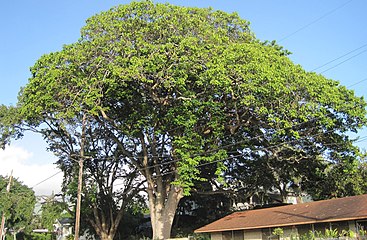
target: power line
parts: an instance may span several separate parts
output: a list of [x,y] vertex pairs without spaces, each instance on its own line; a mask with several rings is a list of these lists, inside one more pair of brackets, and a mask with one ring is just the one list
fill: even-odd
[[328,12],[324,14],[320,17],[303,26],[297,30],[286,36],[279,40],[278,42],[281,42],[285,40],[308,27],[318,22],[329,15],[353,1],[354,0],[350,0],[342,4]]
[[348,61],[353,58],[358,56],[367,51],[367,49],[364,50],[354,55],[339,63],[319,73],[323,73],[328,71]]
[[[199,167],[207,165],[224,161],[235,158],[241,156],[242,156],[242,154],[238,154],[238,155],[231,156],[227,158],[214,161],[200,164],[195,167]],[[267,150],[284,145],[290,143],[294,142],[296,140],[292,140],[290,141],[283,142],[281,143],[273,146],[260,148],[256,149],[257,151],[262,150]],[[32,189],[37,186],[54,177],[60,173],[62,173],[62,171],[60,171],[56,173],[34,185],[34,186],[30,188]],[[164,163],[150,166],[147,168],[152,168],[158,166],[179,161],[183,159],[177,159]],[[315,137],[326,133],[331,132],[331,130],[324,133],[320,133],[309,136],[306,136],[300,139],[303,139],[307,137]],[[365,141],[367,140],[367,136],[362,137],[356,141],[356,143]],[[170,174],[176,172],[177,172],[177,170],[173,170],[173,171],[159,175],[157,175],[154,177]],[[221,149],[215,149],[217,150],[215,151],[225,149],[223,148],[219,148]],[[257,137],[250,138],[253,139],[258,137],[260,136],[255,136]],[[243,142],[242,141],[235,143],[237,144],[241,142]],[[201,154],[197,154],[198,157]],[[138,170],[142,170],[144,169],[140,169]],[[230,145],[225,145],[228,146]]]
[[367,78],[365,78],[355,83],[348,86],[346,87],[349,88],[356,85],[361,83],[365,81],[367,81]]
[[344,54],[324,64],[311,70],[312,72],[325,66],[342,58],[362,48],[366,46],[367,46],[367,43],[363,45]]
[[[228,157],[223,159],[219,159],[215,161],[202,163],[203,164],[198,164],[198,165],[194,167],[196,168],[221,162],[239,157],[240,157],[244,154],[240,154],[239,152],[239,154]],[[273,146],[256,149],[257,151],[266,150],[273,148],[289,143],[294,142],[294,140],[286,142],[284,142]],[[153,176],[155,177],[159,177],[175,173],[179,170],[177,169],[164,173]],[[365,141],[367,140],[367,136],[365,136],[355,142],[360,142]],[[311,137],[323,134],[325,133],[321,133],[311,136]]]
[[[311,138],[328,133],[332,132],[334,130],[330,130],[325,132],[319,133],[313,135],[301,137],[300,139],[287,141],[271,146],[267,147],[263,147],[255,149],[255,150],[260,151],[268,150],[274,148],[287,144],[307,138]],[[194,167],[200,167],[229,160],[234,158],[242,156],[242,154],[237,154],[223,159],[219,159],[215,161],[208,162],[199,164]],[[153,165],[147,167],[148,169],[163,165],[180,161],[181,159],[174,159],[176,160],[169,161],[164,163]],[[37,186],[46,181],[54,177],[58,174],[62,172],[63,171],[60,171],[43,180],[32,187],[32,189]],[[214,151],[223,150],[225,146],[226,147],[241,143],[242,142],[249,141],[249,139],[246,139],[246,140],[223,146],[222,148],[215,149],[211,150]],[[164,173],[156,175],[153,177],[158,177],[174,173],[178,171],[178,169],[177,169]],[[359,139],[355,141],[356,143],[365,141],[367,140],[367,136],[364,136]],[[297,124],[293,126],[292,127],[312,121],[318,118],[313,118],[315,119],[310,119],[309,121]],[[255,139],[261,136],[262,135],[259,135],[251,138],[250,139]],[[197,154],[190,157],[196,156],[200,156],[202,154]],[[138,170],[145,170],[143,169],[139,169],[138,167]]]
[[[327,62],[311,70],[311,72],[315,72],[314,71],[326,66],[344,57],[361,49],[367,46],[367,43],[347,52],[342,55]],[[323,73],[334,68],[351,59],[367,51],[367,49],[363,50],[363,51],[356,54],[341,62],[319,73]],[[361,83],[365,81],[367,81],[367,78],[365,78],[357,82],[347,86],[347,88],[349,88],[356,85]]]
[[48,177],[45,179],[36,184],[32,187],[30,188],[32,189],[37,186],[45,182],[46,181],[47,181],[52,178],[61,173],[63,172],[61,171],[60,171],[56,173],[49,177]]
[[[45,182],[59,174],[63,172],[61,171],[60,171],[56,173],[39,182],[33,186],[28,189],[34,190],[33,188]],[[14,192],[17,194],[28,193],[28,191],[20,190],[21,191],[17,190]]]
[[[262,147],[254,149],[252,150],[261,151],[269,150],[271,149],[295,142],[303,139],[316,137],[321,135],[329,133],[335,131],[333,130],[328,130],[330,131],[323,132],[308,136],[309,135],[307,135],[295,140],[286,141],[272,146],[266,147]],[[224,159],[220,159],[215,161],[203,163],[196,166],[195,165],[196,168],[199,167],[225,161],[237,157],[242,156],[242,154],[238,154]],[[155,177],[163,176],[166,175],[177,172],[179,170],[177,169],[161,174],[155,175]],[[365,138],[366,137],[361,137],[364,139],[358,139],[361,141],[356,141],[354,142],[359,142],[367,140],[363,138]],[[177,162],[183,159],[176,159],[175,161]],[[153,166],[149,166],[148,168],[155,167]],[[336,145],[338,144],[334,144],[332,145]],[[163,164],[158,164],[161,165]]]
[[364,136],[356,140],[356,143],[367,141],[367,136]]
[[[209,150],[203,153],[199,153],[191,155],[190,157],[192,158],[209,154],[209,153],[224,150],[229,147],[234,146],[238,144],[245,143],[249,141],[254,140],[264,135],[259,134],[259,135],[248,138],[241,141],[237,141],[237,142],[221,146],[217,148]],[[183,159],[179,158],[177,159],[173,159],[168,161],[155,164],[142,168],[136,166],[137,170],[139,171],[143,171],[149,169],[174,163],[178,162],[182,160]],[[316,121],[322,117],[315,117],[313,118],[312,118],[307,121],[298,123],[291,126],[286,129],[291,129],[304,124],[310,123],[314,121]],[[330,130],[328,131],[319,133],[309,136],[304,136],[301,138],[297,140],[300,140],[309,137],[314,137],[332,132],[334,130]],[[166,157],[159,155],[149,155],[150,158],[160,158],[158,159],[167,158],[171,158],[170,156],[166,156]],[[289,143],[294,141],[296,140],[291,140],[269,147],[269,149]],[[94,159],[117,159],[114,157],[97,157]],[[133,158],[137,159],[141,159],[144,157],[138,156],[133,156]],[[223,136],[226,137],[231,136],[231,134],[230,134]],[[91,159],[93,159],[93,157],[91,156],[87,156]],[[328,113],[330,114],[326,114],[326,116],[331,114],[333,113]],[[310,129],[314,129],[317,127],[313,127]]]

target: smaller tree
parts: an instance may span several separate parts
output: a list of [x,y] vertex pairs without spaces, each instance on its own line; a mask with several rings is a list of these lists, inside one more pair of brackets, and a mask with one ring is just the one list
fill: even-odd
[[365,163],[359,159],[349,158],[345,158],[339,163],[328,163],[327,167],[321,171],[314,172],[316,177],[314,180],[313,184],[310,182],[304,186],[307,192],[311,195],[313,199],[317,200],[335,198],[358,195],[367,193],[367,185],[365,181],[367,174],[366,162]]
[[[111,136],[110,132],[102,123],[86,117],[81,126],[72,119],[67,121],[64,119],[51,121],[50,124],[56,127],[43,133],[49,137],[48,140],[50,148],[60,159],[56,162],[64,172],[63,193],[72,203],[77,202],[77,191],[79,178],[80,158],[83,162],[81,210],[81,230],[97,234],[101,240],[113,240],[118,233],[120,223],[125,213],[125,209],[131,200],[138,198],[137,194],[142,191],[142,188],[145,182],[139,177],[137,168],[127,167],[123,149],[118,145]],[[72,216],[77,211],[72,209]]]
[[20,232],[29,233],[32,229],[30,228],[33,215],[33,212],[36,201],[35,195],[33,190],[18,180],[14,178],[11,182],[11,187],[9,192],[5,191],[10,180],[6,177],[0,176],[0,190],[2,193],[0,196],[0,213],[4,215],[6,221],[5,228],[13,231],[14,235]]
[[61,200],[61,201],[57,199],[55,195],[53,195],[48,198],[45,201],[42,205],[41,210],[41,223],[42,227],[46,228],[50,231],[54,231],[54,225],[57,220],[66,217],[72,217],[68,210],[68,205],[65,201]]

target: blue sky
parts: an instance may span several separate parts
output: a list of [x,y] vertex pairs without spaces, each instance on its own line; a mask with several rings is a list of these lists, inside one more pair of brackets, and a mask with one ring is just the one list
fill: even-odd
[[[295,63],[303,66],[306,70],[311,71],[334,59],[338,60],[314,71],[321,73],[328,78],[340,81],[344,85],[354,90],[357,95],[367,97],[367,29],[365,25],[367,21],[367,0],[311,0],[305,1],[283,0],[235,0],[231,1],[217,0],[169,0],[160,2],[167,2],[178,5],[204,7],[208,6],[228,12],[238,12],[241,17],[251,22],[251,29],[260,40],[277,40],[279,44],[293,53],[290,57]],[[16,104],[19,89],[27,83],[29,75],[29,69],[42,54],[60,50],[64,44],[68,44],[78,40],[80,28],[84,25],[86,18],[119,4],[126,4],[131,1],[106,0],[102,1],[70,0],[55,1],[43,0],[15,0],[13,1],[1,1],[0,6],[1,11],[0,20],[0,104]],[[51,154],[45,152],[45,145],[40,137],[29,133],[24,139],[13,144],[15,148],[13,157],[17,159],[17,152],[23,150],[29,153],[22,161],[22,167],[51,165],[55,160]],[[35,181],[31,185],[43,180],[47,175],[30,177],[32,173],[28,171],[29,177]],[[358,143],[360,147],[367,149],[367,139]],[[362,131],[359,135],[362,139],[367,136],[367,131]],[[348,53],[344,58],[336,59]],[[21,180],[26,176],[18,176]],[[54,173],[45,171],[50,175]]]

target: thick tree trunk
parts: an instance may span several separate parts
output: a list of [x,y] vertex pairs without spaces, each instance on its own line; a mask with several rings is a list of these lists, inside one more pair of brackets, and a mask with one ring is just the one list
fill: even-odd
[[94,220],[90,219],[89,220],[90,223],[93,227],[97,234],[100,238],[102,240],[113,240],[117,231],[117,229],[122,218],[123,214],[123,208],[120,209],[115,218],[112,217],[112,215],[108,217],[105,216],[103,212],[98,211],[98,208],[94,205],[93,210]]
[[97,228],[99,229],[95,229],[97,234],[100,238],[102,240],[113,240],[115,235],[115,232],[110,232],[109,229],[101,228]]
[[100,236],[101,240],[113,240],[114,238],[114,236],[108,234],[108,233],[104,233]]
[[149,204],[151,220],[152,224],[153,236],[153,240],[162,240],[170,238],[171,231],[174,218],[178,203],[183,196],[183,192],[182,188],[171,185],[168,195],[164,196],[159,193],[153,194],[151,191],[149,194]]
[[111,229],[107,229],[102,227],[102,228],[95,229],[97,234],[100,238],[102,240],[113,240],[116,232],[114,231],[108,231]]
[[[171,230],[178,203],[183,196],[183,188],[172,184],[171,183],[178,179],[178,175],[176,171],[172,171],[173,169],[177,169],[177,166],[172,166],[169,173],[164,173],[163,170],[166,165],[162,166],[159,160],[160,155],[157,150],[158,148],[157,139],[154,134],[149,136],[142,132],[140,136],[140,141],[142,149],[142,154],[143,156],[141,164],[144,168],[141,172],[145,176],[147,183],[147,189],[152,227],[153,235],[153,240],[164,240],[170,238]],[[150,164],[148,147],[150,148],[153,155],[151,163]],[[148,139],[149,144],[145,143]],[[162,148],[164,150],[164,143]]]

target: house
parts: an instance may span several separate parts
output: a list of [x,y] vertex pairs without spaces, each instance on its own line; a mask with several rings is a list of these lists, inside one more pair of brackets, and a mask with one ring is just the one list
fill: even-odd
[[326,229],[331,230],[337,230],[339,233],[352,231],[356,234],[365,234],[367,229],[367,194],[357,196],[311,202],[277,207],[243,211],[233,213],[214,222],[195,230],[196,233],[211,233],[211,240],[265,240],[273,238],[278,239],[278,235],[274,235],[274,229],[281,228],[283,233],[280,238],[286,239],[307,234],[311,231],[325,233]]
[[69,235],[73,234],[73,230],[74,220],[70,218],[61,218],[63,219],[58,219],[56,223],[55,222],[54,227],[56,230],[57,236],[57,240],[62,240],[66,239]]

